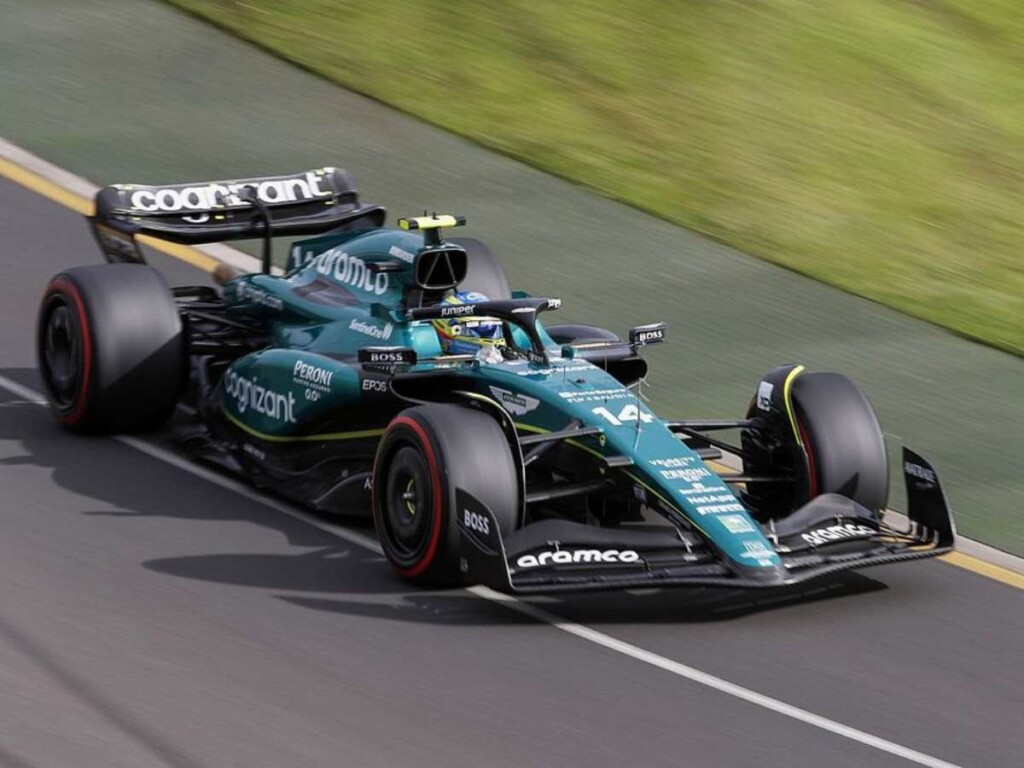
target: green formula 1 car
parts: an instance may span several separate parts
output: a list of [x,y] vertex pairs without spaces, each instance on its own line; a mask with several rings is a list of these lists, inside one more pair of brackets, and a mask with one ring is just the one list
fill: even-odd
[[[938,555],[953,548],[955,529],[934,470],[919,455],[903,452],[910,528],[896,531],[882,520],[889,484],[886,450],[877,418],[867,398],[845,377],[785,364],[757,382],[748,412],[733,420],[665,419],[652,412],[638,391],[647,370],[642,348],[666,340],[664,323],[632,328],[625,339],[593,326],[547,324],[562,302],[510,290],[500,262],[477,240],[444,236],[445,229],[464,223],[458,216],[428,216],[399,220],[399,228],[384,228],[384,209],[361,203],[346,173],[329,167],[292,176],[160,186],[118,185],[100,190],[91,224],[109,264],[72,268],[54,277],[44,295],[38,323],[38,358],[52,410],[66,428],[96,433],[160,428],[179,406],[189,417],[183,444],[193,453],[325,514],[371,515],[388,561],[406,580],[439,586],[479,582],[509,593],[681,585],[768,587],[808,580],[842,570]],[[141,233],[184,244],[265,237],[262,273],[234,274],[218,269],[220,291],[208,286],[171,289],[145,261],[134,237]],[[270,238],[277,235],[313,237],[292,244],[287,270],[279,276],[270,267]],[[731,471],[718,462],[724,451],[739,461]]]

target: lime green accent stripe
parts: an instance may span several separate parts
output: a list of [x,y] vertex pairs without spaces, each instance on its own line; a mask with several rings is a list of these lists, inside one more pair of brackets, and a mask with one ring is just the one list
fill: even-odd
[[605,455],[573,439],[569,439],[564,442],[570,445],[586,452],[598,458],[605,458]]
[[307,442],[330,441],[356,439],[383,436],[385,429],[373,429],[347,432],[327,433],[297,436],[285,436],[273,435],[261,432],[245,424],[226,410],[222,409],[223,413],[233,424],[249,434],[261,440],[269,442]]
[[497,401],[485,395],[476,392],[465,390],[458,390],[453,393],[468,397],[472,399],[475,399],[490,403],[503,411],[506,410]]
[[[582,450],[598,458],[606,458],[603,454],[573,439],[568,439],[563,441],[574,447]],[[536,433],[545,434],[551,432],[550,430],[521,423],[515,423],[516,428],[522,430]]]
[[796,423],[795,415],[790,396],[792,381],[805,370],[804,366],[798,365],[788,374],[785,380],[783,392],[784,402],[792,429],[798,444],[802,449],[805,448]]
[[547,433],[551,431],[551,430],[546,429],[522,423],[515,423],[515,427],[518,429],[541,434]]

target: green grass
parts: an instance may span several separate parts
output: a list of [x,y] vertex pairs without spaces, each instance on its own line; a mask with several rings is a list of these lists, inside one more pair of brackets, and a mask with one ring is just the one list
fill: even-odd
[[320,0],[171,0],[320,74],[481,143],[767,259],[1015,353],[1024,354],[1024,7],[1018,0],[661,0],[534,0],[388,0],[354,3]]

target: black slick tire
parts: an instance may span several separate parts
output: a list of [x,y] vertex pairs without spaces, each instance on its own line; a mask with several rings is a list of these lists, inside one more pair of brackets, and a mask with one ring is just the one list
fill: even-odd
[[464,583],[460,567],[461,542],[457,522],[459,495],[468,494],[492,512],[504,537],[515,529],[520,505],[520,481],[507,439],[495,419],[483,412],[450,404],[430,404],[406,409],[391,421],[378,447],[373,472],[373,520],[386,558],[399,575],[414,584],[447,587]]
[[595,326],[580,324],[565,324],[559,325],[546,326],[546,330],[555,342],[561,344],[569,344],[591,342],[616,342],[621,340],[618,335],[606,329]]
[[158,428],[170,417],[182,391],[186,375],[186,351],[181,319],[168,286],[156,269],[140,264],[110,264],[75,267],[56,275],[48,285],[41,304],[37,326],[37,360],[51,410],[59,422],[69,430],[92,433],[142,432]]
[[876,414],[869,400],[851,380],[837,373],[811,373],[798,376],[792,386],[792,397],[798,429],[808,458],[807,499],[826,493],[836,493],[851,499],[869,510],[877,511],[885,508],[888,498],[889,478],[887,456],[883,433]]
[[484,243],[474,238],[451,238],[450,242],[465,248],[468,258],[468,268],[466,277],[459,285],[459,291],[474,291],[484,294],[490,300],[503,300],[511,298],[511,291],[505,271],[499,260]]

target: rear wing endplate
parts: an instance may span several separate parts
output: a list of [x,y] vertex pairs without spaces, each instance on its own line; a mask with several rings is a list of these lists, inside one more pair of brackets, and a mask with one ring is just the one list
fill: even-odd
[[177,243],[196,244],[255,238],[264,235],[265,225],[259,211],[239,195],[246,188],[254,189],[259,201],[273,214],[273,235],[314,235],[333,230],[372,229],[383,225],[386,211],[382,206],[360,203],[352,178],[343,170],[327,167],[290,175],[155,186],[120,184],[104,187],[95,195],[95,214],[87,219],[106,260],[113,262],[146,262],[134,237],[141,234]]

